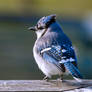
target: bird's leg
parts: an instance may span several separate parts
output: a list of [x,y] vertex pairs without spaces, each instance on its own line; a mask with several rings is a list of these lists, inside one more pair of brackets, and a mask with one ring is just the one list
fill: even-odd
[[49,81],[49,80],[48,76],[46,76],[42,79],[48,81]]
[[60,75],[60,80],[63,81],[63,75],[64,74]]
[[62,86],[63,78],[63,74],[59,76],[61,77],[57,79],[57,86],[60,87]]
[[61,77],[56,80],[64,81],[63,80],[63,74],[59,76]]

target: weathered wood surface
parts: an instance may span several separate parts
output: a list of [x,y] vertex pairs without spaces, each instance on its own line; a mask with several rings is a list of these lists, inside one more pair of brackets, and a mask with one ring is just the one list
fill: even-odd
[[36,91],[40,92],[41,91],[46,91],[44,92],[49,91],[57,91],[72,92],[92,92],[92,80],[84,80],[81,84],[77,82],[74,80],[66,80],[63,82],[62,82],[58,80],[51,80],[48,82],[47,82],[44,80],[0,80],[0,91],[13,91],[11,92],[16,91]]

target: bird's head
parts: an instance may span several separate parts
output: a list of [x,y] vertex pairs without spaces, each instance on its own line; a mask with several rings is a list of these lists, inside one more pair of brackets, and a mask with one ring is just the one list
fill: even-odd
[[27,29],[35,31],[37,35],[37,38],[41,37],[46,31],[49,27],[50,25],[56,21],[56,15],[54,13],[53,15],[45,16],[40,19],[37,23],[36,26],[32,27],[30,27]]

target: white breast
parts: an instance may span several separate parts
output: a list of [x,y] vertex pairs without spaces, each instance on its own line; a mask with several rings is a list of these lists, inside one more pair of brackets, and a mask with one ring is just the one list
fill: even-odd
[[57,68],[59,67],[57,67],[52,63],[46,61],[40,56],[41,55],[37,53],[36,49],[36,45],[35,43],[33,50],[34,57],[38,66],[41,70],[46,76],[51,77],[51,75],[61,75],[63,73]]

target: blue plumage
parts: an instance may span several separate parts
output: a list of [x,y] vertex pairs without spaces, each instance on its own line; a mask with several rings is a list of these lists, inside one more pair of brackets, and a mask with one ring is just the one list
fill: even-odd
[[82,79],[83,78],[79,71],[77,67],[76,67],[69,61],[67,62],[65,62],[64,65],[66,68],[70,73],[70,75],[71,73],[73,77],[74,75],[74,77]]
[[60,69],[62,70],[62,67],[60,67],[60,64],[64,64],[65,68],[68,70],[71,75],[77,78],[83,78],[78,69],[76,65],[77,65],[76,62],[77,62],[76,59],[74,52],[75,51],[71,48],[67,48],[68,49],[64,52],[62,52],[62,49],[66,49],[65,48],[61,48],[61,46],[54,46],[52,45],[51,49],[43,52],[42,55],[43,58],[48,62],[50,62],[54,64]]
[[31,28],[30,29],[35,31],[37,35],[37,39],[36,41],[33,49],[34,57],[38,65],[38,66],[47,77],[51,77],[53,75],[64,75],[62,74],[66,72],[67,69],[71,75],[76,78],[82,78],[82,76],[79,71],[77,65],[77,61],[76,56],[74,50],[72,46],[72,43],[69,38],[65,35],[60,26],[56,21],[56,16],[54,15],[49,15],[51,16],[42,17],[38,22],[36,26]]

